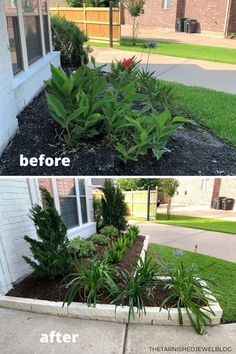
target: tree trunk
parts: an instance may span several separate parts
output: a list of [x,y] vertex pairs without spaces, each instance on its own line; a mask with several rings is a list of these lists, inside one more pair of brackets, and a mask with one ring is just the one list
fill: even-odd
[[171,204],[172,200],[169,196],[168,200],[167,209],[167,218],[169,221],[171,214]]

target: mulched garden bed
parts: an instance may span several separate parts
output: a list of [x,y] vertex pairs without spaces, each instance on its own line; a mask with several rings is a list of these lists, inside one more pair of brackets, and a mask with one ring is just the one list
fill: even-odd
[[[61,130],[49,115],[44,92],[41,92],[24,110],[18,117],[19,125],[19,129],[15,137],[5,150],[0,160],[0,175],[113,175],[121,175],[125,176],[146,175],[172,176],[183,175],[235,175],[236,171],[236,149],[230,145],[215,137],[208,131],[199,125],[195,124],[187,124],[183,128],[178,130],[170,139],[167,145],[168,151],[163,156],[159,162],[152,156],[151,152],[147,155],[141,156],[137,162],[131,161],[125,165],[118,157],[117,153],[113,148],[100,138],[92,139],[83,144],[80,144],[76,150],[65,153],[65,146],[59,143],[58,132]],[[19,162],[20,153],[29,158],[38,156],[45,153],[46,157],[66,156],[70,158],[71,164],[69,168],[64,166],[54,167],[31,167],[33,166],[20,167]]]
[[[54,301],[63,301],[67,292],[67,290],[62,285],[68,282],[70,278],[66,279],[49,280],[42,276],[34,272],[30,275],[14,286],[6,295],[11,296],[28,298]],[[138,259],[142,250],[145,237],[139,235],[135,240],[132,246],[127,249],[118,266],[121,270],[125,270],[129,272],[133,272],[136,268]],[[111,302],[105,293],[100,298],[100,302],[109,304]],[[101,255],[103,250],[106,246],[99,246],[99,255]],[[70,273],[72,273],[76,270],[72,268]],[[77,301],[81,301],[79,298]]]

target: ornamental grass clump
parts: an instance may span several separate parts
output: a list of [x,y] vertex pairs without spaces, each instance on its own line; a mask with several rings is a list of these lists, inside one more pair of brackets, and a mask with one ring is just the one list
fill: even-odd
[[183,251],[177,251],[176,256],[179,259],[173,264],[168,263],[163,265],[163,271],[166,276],[170,278],[165,284],[164,289],[168,290],[170,294],[163,302],[160,308],[160,312],[164,308],[166,308],[166,304],[171,301],[173,306],[168,307],[169,318],[171,319],[170,310],[176,307],[178,311],[179,324],[183,326],[183,317],[182,310],[185,309],[191,325],[196,332],[201,335],[206,333],[206,326],[212,323],[212,318],[215,314],[211,307],[212,303],[216,301],[212,296],[207,283],[214,284],[212,281],[199,276],[199,270],[195,264],[186,265],[181,258],[184,254]]

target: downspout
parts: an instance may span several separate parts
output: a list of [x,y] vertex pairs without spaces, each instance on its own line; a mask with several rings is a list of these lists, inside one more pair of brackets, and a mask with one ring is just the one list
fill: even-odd
[[230,12],[231,7],[232,3],[232,0],[228,0],[226,11],[225,21],[224,28],[224,36],[227,37],[228,33],[229,22]]

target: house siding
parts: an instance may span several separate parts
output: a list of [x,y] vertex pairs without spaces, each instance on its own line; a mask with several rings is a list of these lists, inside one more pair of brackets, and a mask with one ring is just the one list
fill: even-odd
[[5,148],[16,132],[18,126],[17,115],[37,94],[44,86],[44,80],[50,78],[50,62],[56,66],[60,65],[60,52],[49,52],[46,56],[41,58],[34,63],[25,71],[23,71],[13,77],[12,67],[9,46],[6,20],[3,1],[0,1],[0,156]]

